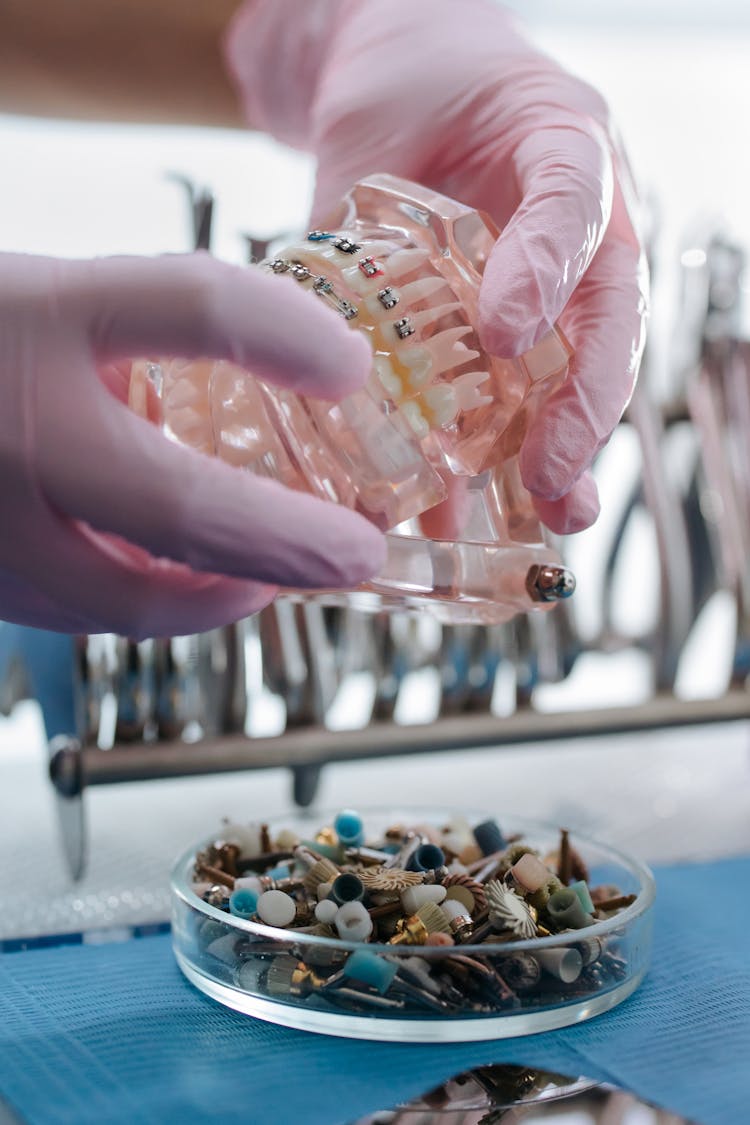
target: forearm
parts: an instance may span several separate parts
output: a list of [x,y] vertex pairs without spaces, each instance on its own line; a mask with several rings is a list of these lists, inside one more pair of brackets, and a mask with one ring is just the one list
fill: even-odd
[[0,110],[37,115],[94,119],[165,122],[235,126],[248,123],[227,75],[222,50],[222,38],[242,0],[0,0]]

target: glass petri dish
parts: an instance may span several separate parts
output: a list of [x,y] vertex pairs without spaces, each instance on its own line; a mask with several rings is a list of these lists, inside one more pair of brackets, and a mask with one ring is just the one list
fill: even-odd
[[[634,900],[621,911],[586,927],[528,939],[462,943],[448,947],[351,941],[281,928],[235,916],[205,901],[193,890],[196,855],[217,840],[217,834],[200,841],[176,861],[171,880],[173,949],[180,969],[192,984],[221,1004],[253,1017],[292,1028],[350,1038],[411,1042],[464,1042],[530,1035],[590,1019],[621,1004],[638,988],[650,964],[655,886],[650,870],[637,859],[571,830],[570,843],[588,867],[592,886],[613,886]],[[514,836],[543,855],[556,851],[560,837],[559,827],[523,818],[460,810],[399,809],[362,812],[367,840],[379,839],[393,823],[440,827],[459,815],[473,824],[498,818],[506,835]],[[268,823],[271,836],[285,828],[308,840],[337,813],[295,813]],[[377,986],[350,977],[352,955],[366,951],[370,968],[376,959]]]

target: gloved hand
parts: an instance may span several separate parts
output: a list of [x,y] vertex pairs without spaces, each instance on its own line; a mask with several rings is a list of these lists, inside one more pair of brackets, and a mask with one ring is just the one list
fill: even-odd
[[636,225],[637,204],[628,166],[602,97],[528,43],[494,0],[310,0],[246,0],[226,38],[226,55],[250,123],[316,155],[319,165],[312,220],[318,226],[343,193],[361,176],[384,171],[420,182],[490,214],[504,231],[487,264],[480,300],[480,333],[489,352],[506,357],[524,352],[559,321],[576,351],[569,378],[538,413],[521,450],[521,471],[542,520],[555,531],[572,532],[591,524],[598,514],[598,494],[588,467],[615,427],[632,393],[643,345],[647,302],[647,277]]
[[277,585],[304,587],[351,586],[374,574],[384,559],[384,538],[362,517],[171,443],[157,429],[130,412],[121,400],[127,393],[115,361],[145,355],[209,356],[229,359],[267,379],[323,398],[336,398],[359,387],[369,374],[370,348],[333,313],[301,292],[293,281],[221,264],[204,255],[66,262],[20,255],[0,255],[0,619],[66,632],[116,632],[136,638],[201,631],[251,614],[273,599]]

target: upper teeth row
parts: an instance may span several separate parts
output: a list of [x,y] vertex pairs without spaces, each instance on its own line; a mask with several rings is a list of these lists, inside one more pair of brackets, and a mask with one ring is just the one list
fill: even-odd
[[[293,258],[275,258],[268,263],[270,269],[277,274],[288,273],[301,283],[312,280],[312,290],[325,299],[348,320],[354,319],[359,313],[359,307],[337,294],[332,281],[324,275],[316,275],[310,267],[303,262]],[[401,295],[395,287],[387,285],[365,300],[367,307],[377,320],[381,318],[383,309],[389,310],[395,307],[401,300]],[[404,315],[393,322],[393,329],[398,339],[404,340],[414,333],[415,328],[410,317]],[[361,264],[366,264],[370,272],[362,273],[364,277],[371,278],[384,274],[382,268],[369,257],[362,260]]]
[[349,321],[359,314],[359,308],[336,294],[332,282],[326,277],[322,275],[315,276],[311,270],[304,263],[292,259],[276,258],[269,263],[269,268],[276,274],[290,273],[298,282],[305,282],[313,278],[313,291],[326,300]]
[[[418,347],[401,348],[397,345],[431,322],[460,308],[460,303],[453,302],[431,307],[391,321],[390,328],[395,337],[386,347],[403,368],[400,375],[389,359],[375,348],[375,370],[383,390],[397,404],[417,436],[425,439],[433,426],[444,427],[452,423],[460,411],[473,409],[493,401],[480,393],[480,387],[489,377],[487,372],[472,372],[451,381],[428,386],[436,376],[479,355],[465,346],[461,338],[471,332],[470,325],[460,325],[435,334]],[[349,321],[358,316],[360,308],[336,293],[333,282],[310,267],[310,254],[336,263],[349,289],[360,297],[375,324],[384,330],[384,312],[394,308],[403,300],[408,308],[427,299],[447,285],[445,278],[433,275],[419,278],[396,288],[391,282],[412,272],[430,256],[425,250],[397,248],[388,257],[388,278],[383,264],[367,251],[357,263],[343,268],[336,259],[341,255],[350,256],[365,250],[364,246],[345,236],[337,236],[325,231],[311,231],[307,241],[317,243],[314,251],[308,246],[288,247],[286,254],[267,263],[272,272],[288,273],[301,283],[312,281],[312,288]]]

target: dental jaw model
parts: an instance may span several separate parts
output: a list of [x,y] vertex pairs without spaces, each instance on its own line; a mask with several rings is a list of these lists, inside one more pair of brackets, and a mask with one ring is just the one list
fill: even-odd
[[[388,533],[388,557],[384,571],[367,586],[373,606],[411,607],[429,603],[442,621],[497,623],[534,607],[549,605],[572,592],[575,581],[546,542],[530,496],[521,483],[517,454],[535,404],[564,379],[571,350],[557,330],[516,360],[495,359],[482,350],[475,330],[480,276],[498,233],[486,217],[441,195],[384,174],[357,183],[324,230],[316,230],[262,264],[262,268],[287,276],[325,302],[368,338],[374,355],[367,386],[337,403],[314,400],[262,383],[229,362],[139,361],[132,365],[130,407],[161,426],[168,437],[237,466],[360,511]],[[330,594],[325,599],[338,602],[347,595]]]

